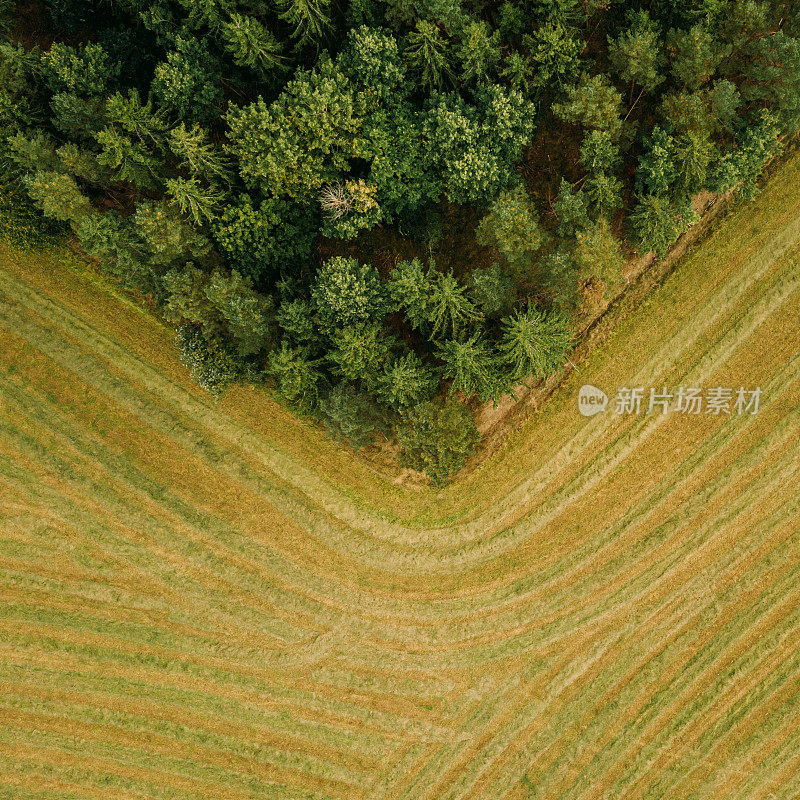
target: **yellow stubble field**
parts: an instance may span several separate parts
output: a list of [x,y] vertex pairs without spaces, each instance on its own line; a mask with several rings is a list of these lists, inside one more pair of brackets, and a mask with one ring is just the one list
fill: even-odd
[[[218,404],[194,386],[175,356],[169,332],[153,318],[108,292],[66,253],[41,254],[0,249],[0,798],[215,800],[585,800],[713,798],[788,800],[800,796],[800,158],[792,158],[772,177],[756,201],[740,204],[668,278],[497,451],[444,490],[420,489],[393,482],[251,388],[235,388]],[[602,388],[613,398],[618,387],[761,387],[758,414],[578,414],[576,397],[583,382]]]

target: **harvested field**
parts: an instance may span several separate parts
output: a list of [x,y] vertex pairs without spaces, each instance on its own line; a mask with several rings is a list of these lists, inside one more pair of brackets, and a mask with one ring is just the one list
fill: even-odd
[[[754,200],[735,209],[647,300],[624,320],[556,394],[463,479],[437,492],[393,483],[252,388],[236,388],[217,404],[192,384],[173,353],[169,332],[152,318],[108,293],[63,254],[0,253],[0,799],[155,800],[616,800],[620,798],[791,800],[800,794],[800,158],[794,156]],[[761,387],[759,414],[578,415],[575,397],[584,382],[614,393],[621,386]]]

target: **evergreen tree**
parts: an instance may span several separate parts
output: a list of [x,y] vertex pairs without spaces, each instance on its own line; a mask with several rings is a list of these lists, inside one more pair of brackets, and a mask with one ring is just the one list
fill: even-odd
[[636,176],[636,184],[638,192],[656,195],[667,195],[678,176],[678,172],[675,161],[676,157],[675,141],[668,133],[659,126],[654,126],[651,135],[643,140],[644,152],[639,160]]
[[299,45],[309,42],[319,42],[331,24],[329,13],[330,0],[279,0],[278,4],[281,11],[280,17],[294,28],[293,34]]
[[573,238],[578,231],[584,229],[589,226],[590,222],[588,211],[588,201],[585,194],[581,191],[574,191],[568,182],[562,178],[558,194],[552,207],[558,219],[557,234],[565,238]]
[[747,102],[757,102],[762,104],[776,115],[782,133],[795,133],[800,126],[800,38],[793,38],[780,31],[762,36],[752,43],[749,48],[748,57],[743,64],[744,80],[740,85],[743,99]]
[[378,380],[378,390],[380,398],[394,409],[400,410],[430,399],[435,393],[438,382],[438,378],[432,369],[428,366],[413,352],[407,352],[395,357],[385,363],[383,371]]
[[467,295],[465,288],[452,273],[439,272],[432,269],[432,278],[427,303],[427,320],[431,325],[431,337],[456,335],[461,329],[479,318],[479,314],[474,305]]
[[154,108],[150,100],[143,104],[137,89],[132,88],[125,94],[117,91],[106,99],[104,113],[107,124],[148,146],[154,146],[159,150],[163,149],[164,141],[168,126],[163,109]]
[[646,10],[633,11],[629,19],[631,25],[616,38],[608,37],[609,57],[613,69],[625,83],[640,85],[646,92],[651,92],[664,81],[663,69],[666,63],[661,49],[659,29]]
[[169,148],[177,159],[180,168],[188,170],[192,176],[200,176],[209,181],[219,181],[227,183],[230,178],[229,166],[220,152],[210,141],[207,133],[198,123],[189,128],[182,122],[169,132],[168,141]]
[[253,289],[252,281],[235,271],[229,274],[217,269],[213,271],[204,290],[206,296],[223,319],[227,330],[236,345],[237,351],[242,356],[255,354],[271,347],[275,340],[274,304],[272,298],[260,294]]
[[515,179],[512,168],[522,149],[532,139],[534,122],[534,107],[517,92],[506,90],[498,86],[490,86],[476,93],[477,106],[469,106],[458,94],[435,95],[429,103],[423,126],[431,162],[441,172],[446,194],[451,201],[463,203],[472,202],[488,204]]
[[716,156],[716,147],[707,135],[689,132],[676,138],[675,143],[675,164],[678,174],[676,185],[681,196],[685,197],[690,196],[705,188],[708,178],[709,168]]
[[520,380],[532,376],[539,378],[549,375],[561,366],[565,358],[571,337],[567,318],[557,314],[546,314],[529,304],[524,311],[517,311],[502,321],[502,335],[499,346],[500,356],[508,365],[514,380]]
[[290,202],[268,198],[255,207],[249,195],[243,194],[232,197],[228,206],[220,211],[218,218],[212,222],[211,229],[213,237],[230,267],[252,277],[258,283],[266,282],[282,272],[291,274],[310,260],[314,227],[314,217],[307,211]]
[[175,49],[167,53],[166,60],[156,66],[151,87],[153,93],[164,105],[182,119],[190,121],[205,120],[217,115],[222,98],[221,85],[221,73],[218,63],[209,55],[207,47],[194,38],[179,36],[175,42]]
[[318,334],[315,326],[313,309],[309,301],[301,298],[295,298],[290,300],[284,300],[278,309],[276,319],[285,337],[295,346],[308,346],[318,341]]
[[550,90],[554,86],[563,87],[573,82],[580,70],[580,55],[584,48],[583,43],[559,23],[548,22],[537,29],[533,36],[527,37],[525,42],[533,65],[532,84],[539,89]]
[[611,232],[607,220],[601,216],[593,225],[577,233],[573,254],[578,269],[581,275],[588,277],[596,277],[607,286],[621,278],[623,262],[618,243]]
[[489,82],[501,57],[498,32],[492,30],[486,22],[475,20],[467,24],[460,33],[460,45],[457,51],[457,58],[461,65],[461,81],[466,84],[485,84]]
[[206,237],[183,219],[168,204],[144,200],[137,203],[135,213],[128,219],[141,242],[145,245],[149,256],[154,262],[163,265],[170,265],[174,262],[190,259],[202,259],[207,255],[210,245]]
[[602,130],[592,130],[587,133],[582,142],[580,153],[580,163],[589,171],[595,173],[611,172],[617,167],[621,158],[619,145],[608,131]]
[[568,89],[566,101],[553,104],[553,112],[559,118],[569,122],[579,123],[586,127],[607,131],[614,135],[618,133],[621,126],[620,114],[622,99],[619,93],[611,84],[608,78],[601,74],[592,77],[584,73],[579,84]]
[[29,195],[36,205],[47,216],[60,221],[65,221],[77,224],[83,217],[91,213],[91,206],[86,196],[82,193],[73,179],[67,175],[39,170],[32,174],[25,177],[24,182]]
[[196,225],[200,225],[215,218],[222,198],[221,192],[213,187],[203,186],[195,177],[187,178],[178,177],[178,178],[166,180],[166,191],[168,195],[175,203],[182,213],[192,220]]
[[160,181],[162,164],[159,159],[152,155],[147,147],[110,127],[106,127],[96,135],[96,141],[102,148],[97,157],[98,163],[114,171],[116,179],[127,182],[138,188],[145,190],[156,190]]
[[199,385],[217,399],[230,384],[240,379],[243,373],[243,365],[233,354],[224,341],[218,338],[206,338],[200,330],[190,325],[184,325],[177,329],[177,345],[181,361],[190,369],[192,376]]
[[283,342],[281,347],[272,351],[269,360],[269,371],[276,383],[276,397],[303,413],[309,413],[317,404],[323,379],[318,360],[313,359],[304,348],[292,347]]
[[468,398],[474,395],[483,401],[500,396],[500,377],[495,355],[480,332],[476,332],[467,338],[445,340],[438,345],[436,353],[442,363],[442,377],[451,381],[450,392],[459,391]]
[[515,283],[507,272],[501,268],[499,263],[495,262],[487,268],[476,268],[470,272],[468,278],[469,296],[482,315],[488,318],[508,311],[515,301],[517,294]]
[[233,56],[234,61],[237,65],[249,67],[262,76],[282,66],[281,46],[277,39],[263,24],[253,17],[235,13],[230,14],[230,19],[221,25],[221,34],[225,46]]
[[63,134],[73,139],[81,141],[93,140],[96,133],[106,125],[104,102],[100,97],[82,98],[71,92],[60,92],[53,95],[50,104],[52,113],[51,120],[54,127]]
[[655,252],[659,257],[663,257],[671,246],[694,219],[690,207],[683,209],[676,207],[669,197],[662,195],[645,195],[639,197],[630,217],[629,222],[642,252]]
[[338,331],[332,338],[333,345],[326,355],[332,366],[333,372],[354,383],[360,382],[364,387],[373,390],[377,385],[384,365],[389,362],[394,343],[384,330],[380,322],[370,322],[365,324],[349,326]]
[[622,205],[621,193],[623,188],[622,181],[615,176],[602,173],[594,173],[587,181],[585,185],[585,195],[591,206],[599,215],[606,215],[612,213]]
[[262,99],[241,108],[232,107],[227,116],[230,132],[230,151],[238,158],[240,174],[250,186],[262,188],[269,196],[306,200],[316,196],[324,184],[335,182],[350,166],[349,161],[364,154],[364,144],[362,137],[363,116],[366,109],[364,97],[355,93],[352,84],[332,62],[323,60],[317,69],[310,71],[298,71],[275,102],[268,106]]
[[418,76],[422,85],[430,89],[440,89],[444,84],[452,81],[453,74],[451,64],[452,58],[448,41],[444,38],[438,26],[425,20],[417,20],[415,29],[407,35],[404,50],[404,57],[412,72]]
[[401,59],[396,39],[388,33],[362,25],[349,33],[346,47],[337,60],[337,64],[342,71],[351,81],[360,83],[372,90],[384,101],[389,101],[407,92],[405,85],[406,68]]
[[737,117],[737,112],[742,103],[741,96],[735,84],[728,80],[717,80],[709,94],[712,115],[722,130],[727,131],[732,130],[733,124]]
[[696,90],[710,79],[720,62],[731,51],[722,46],[703,23],[698,23],[688,30],[673,29],[669,31],[667,39],[668,49],[672,56],[672,75],[690,91]]
[[58,42],[54,42],[48,50],[41,53],[40,60],[40,68],[42,76],[51,92],[70,92],[83,97],[90,97],[94,95],[102,95],[115,84],[119,76],[119,65],[112,62],[104,48],[96,43],[81,44],[77,48]]
[[407,320],[413,327],[418,329],[427,323],[429,316],[429,307],[432,289],[423,265],[417,258],[410,261],[400,261],[391,272],[387,285],[388,294],[394,309],[403,311]]

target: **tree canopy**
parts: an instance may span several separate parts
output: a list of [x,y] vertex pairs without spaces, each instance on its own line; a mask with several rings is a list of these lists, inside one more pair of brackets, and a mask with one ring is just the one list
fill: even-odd
[[231,382],[248,380],[267,385],[279,400],[318,420],[336,437],[360,448],[395,429],[408,460],[438,479],[460,466],[475,440],[454,400],[495,399],[515,382],[558,370],[570,342],[570,314],[586,281],[619,286],[626,251],[664,253],[693,220],[692,200],[700,191],[755,193],[762,169],[800,125],[800,10],[784,1],[696,0],[638,2],[631,0],[506,0],[500,4],[459,0],[277,0],[267,3],[238,0],[61,0],[43,3],[34,33],[26,5],[9,0],[0,9],[0,184],[52,229],[70,233],[101,268],[174,324],[181,357],[200,383],[216,396]]

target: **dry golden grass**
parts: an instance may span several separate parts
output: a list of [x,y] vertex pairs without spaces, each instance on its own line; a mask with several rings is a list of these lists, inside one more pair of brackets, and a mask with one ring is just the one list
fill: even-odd
[[[794,158],[772,179],[758,199],[735,210],[642,307],[631,314],[556,395],[494,454],[457,483],[436,492],[394,484],[250,387],[235,389],[217,405],[192,384],[175,357],[167,329],[123,299],[112,297],[66,255],[0,255],[0,798],[367,800],[574,800],[721,798],[791,800],[800,796],[800,209],[800,158]],[[578,416],[574,399],[582,382],[613,390],[622,385],[763,387],[762,408],[756,416]]]

